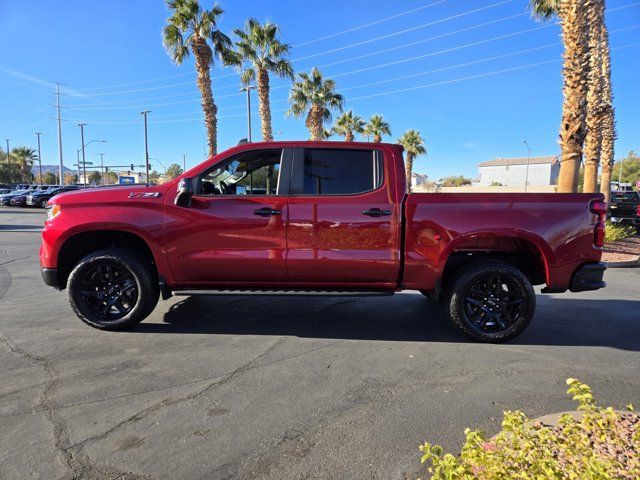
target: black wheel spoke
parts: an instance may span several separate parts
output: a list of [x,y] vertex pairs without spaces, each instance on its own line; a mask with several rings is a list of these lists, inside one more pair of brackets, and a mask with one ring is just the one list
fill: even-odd
[[464,299],[464,312],[470,324],[474,325],[485,333],[496,333],[510,328],[521,319],[524,311],[526,294],[521,284],[511,277],[507,275],[487,273],[474,281],[467,289]]
[[94,265],[87,273],[81,283],[80,294],[84,303],[93,314],[107,321],[119,320],[130,313],[135,305],[139,294],[137,284],[131,271],[114,261],[106,260]]

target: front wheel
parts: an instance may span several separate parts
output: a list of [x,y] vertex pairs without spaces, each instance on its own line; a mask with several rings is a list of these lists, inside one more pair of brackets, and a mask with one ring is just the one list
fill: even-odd
[[455,274],[446,304],[450,318],[454,325],[471,338],[484,342],[497,343],[513,339],[525,330],[532,318],[535,310],[535,293],[530,282],[521,271],[506,263],[492,260],[484,260],[464,267]]
[[93,327],[105,330],[120,330],[141,322],[152,312],[158,302],[159,287],[156,275],[151,265],[129,250],[118,248],[109,248],[86,255],[75,267],[68,278],[69,301],[73,310],[82,321]]

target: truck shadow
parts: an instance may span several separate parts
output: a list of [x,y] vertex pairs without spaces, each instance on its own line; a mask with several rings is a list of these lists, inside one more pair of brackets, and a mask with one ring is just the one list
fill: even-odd
[[[236,297],[188,297],[172,305],[165,314],[161,323],[141,323],[133,331],[147,333],[252,335],[296,336],[306,338],[466,343],[471,342],[449,323],[440,305],[429,302],[420,294],[407,293],[388,297],[345,298],[240,296]],[[537,295],[538,305],[536,316],[527,330],[509,344],[575,346],[603,346],[635,351],[640,350],[640,301],[620,300],[596,300],[570,297]]]

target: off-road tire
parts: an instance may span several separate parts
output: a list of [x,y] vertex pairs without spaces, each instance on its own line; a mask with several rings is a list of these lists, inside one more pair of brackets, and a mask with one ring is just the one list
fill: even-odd
[[[536,302],[535,292],[528,278],[519,270],[511,265],[504,262],[493,260],[481,260],[461,268],[454,273],[444,298],[444,304],[450,319],[455,326],[466,335],[473,339],[488,343],[498,343],[510,340],[516,337],[526,329],[534,315]],[[520,313],[515,322],[506,328],[495,331],[485,331],[472,321],[467,314],[465,308],[465,296],[471,287],[484,278],[493,275],[510,280],[513,286],[519,289],[523,299]]]
[[[113,247],[90,253],[76,264],[68,278],[68,296],[71,307],[76,315],[85,323],[95,328],[114,331],[128,328],[142,321],[154,310],[159,298],[159,286],[156,272],[152,264],[142,258],[134,252],[123,248]],[[137,291],[137,297],[131,309],[121,318],[115,319],[105,319],[92,312],[82,293],[83,280],[90,271],[100,265],[110,264],[128,272],[134,280]]]

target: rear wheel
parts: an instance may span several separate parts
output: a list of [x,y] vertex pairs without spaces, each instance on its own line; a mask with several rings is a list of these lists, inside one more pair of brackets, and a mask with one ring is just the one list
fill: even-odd
[[118,248],[110,248],[89,254],[78,263],[69,276],[68,284],[70,304],[77,316],[84,322],[93,327],[106,330],[120,330],[141,322],[152,312],[158,302],[159,288],[156,275],[151,265],[129,250]]
[[535,293],[528,279],[521,271],[510,265],[499,261],[487,260],[477,262],[461,269],[454,276],[446,303],[451,321],[464,333],[474,339],[484,342],[498,343],[512,339],[524,331],[532,319],[535,309]]
[[48,201],[49,200],[42,200],[39,205],[42,208],[46,208]]

